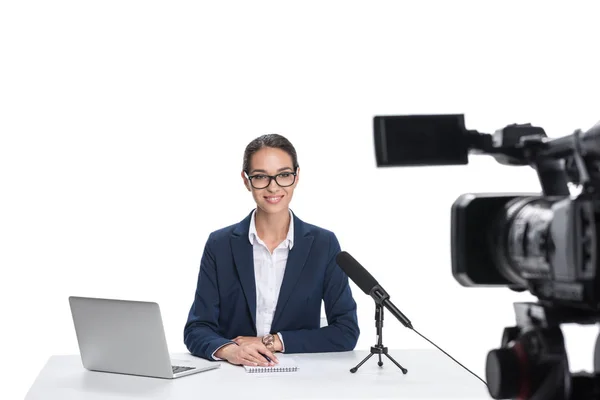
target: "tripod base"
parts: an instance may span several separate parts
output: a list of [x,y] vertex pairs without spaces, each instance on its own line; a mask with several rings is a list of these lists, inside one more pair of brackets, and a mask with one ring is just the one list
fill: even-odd
[[371,347],[370,354],[366,357],[357,365],[350,370],[351,373],[355,373],[362,365],[374,355],[377,354],[379,357],[378,366],[381,367],[383,366],[382,355],[384,355],[396,365],[402,372],[404,374],[408,373],[407,369],[402,366],[388,354],[388,348],[380,345],[376,345]]

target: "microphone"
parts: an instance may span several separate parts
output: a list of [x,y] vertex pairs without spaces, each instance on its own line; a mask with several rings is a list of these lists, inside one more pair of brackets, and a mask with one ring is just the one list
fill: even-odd
[[407,328],[413,329],[411,321],[389,300],[390,296],[381,286],[373,276],[357,261],[347,252],[343,251],[336,256],[336,261],[339,266],[358,287],[366,294],[371,296],[377,304],[382,305]]
[[[371,296],[379,307],[383,306],[389,310],[405,327],[409,328],[418,335],[431,344],[487,386],[487,382],[466,367],[422,334],[413,328],[412,324],[408,318],[389,300],[390,296],[381,286],[373,276],[357,261],[352,256],[343,250],[336,257],[336,261],[338,265],[355,284],[366,294]],[[371,348],[371,354],[357,366],[350,371],[355,372],[368,358],[374,354],[380,354],[380,367],[381,365],[381,353],[385,354],[391,360],[391,356],[387,352],[387,347],[383,347],[381,341],[382,325],[383,321],[382,316],[376,313],[377,326],[378,332],[378,344]],[[392,359],[393,362],[400,367],[398,363]],[[405,369],[401,367],[404,373],[406,373]]]

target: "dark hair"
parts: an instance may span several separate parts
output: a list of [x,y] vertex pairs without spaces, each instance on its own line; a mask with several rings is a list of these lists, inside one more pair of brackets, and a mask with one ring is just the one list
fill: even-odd
[[289,154],[292,159],[294,172],[299,167],[295,148],[288,139],[278,134],[265,134],[255,139],[248,144],[244,152],[243,165],[243,171],[249,174],[250,162],[252,155],[261,149],[267,147],[280,149]]

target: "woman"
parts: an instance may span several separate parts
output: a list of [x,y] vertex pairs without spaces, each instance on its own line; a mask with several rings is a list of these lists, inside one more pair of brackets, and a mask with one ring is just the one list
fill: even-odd
[[[304,222],[291,212],[289,205],[300,176],[296,152],[292,144],[283,136],[271,134],[254,139],[245,149],[242,176],[244,184],[256,202],[256,208],[243,221],[211,233],[204,248],[195,295],[184,331],[184,341],[189,351],[194,355],[211,360],[226,360],[234,365],[265,366],[277,363],[276,352],[297,353],[345,351],[354,349],[359,335],[355,303],[345,273],[336,265],[335,256],[341,251],[337,238],[332,232]],[[321,302],[324,302],[328,326],[320,327]]]

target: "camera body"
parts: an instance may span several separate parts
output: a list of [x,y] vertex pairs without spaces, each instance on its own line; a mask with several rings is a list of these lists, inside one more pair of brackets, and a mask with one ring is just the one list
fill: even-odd
[[[600,210],[600,124],[585,133],[578,131],[569,137],[549,140],[544,130],[529,124],[511,124],[489,135],[466,129],[463,115],[441,115],[378,116],[374,118],[375,153],[378,167],[460,165],[468,164],[469,154],[491,155],[503,166],[530,166],[536,170],[542,189],[541,193],[463,194],[451,206],[451,245],[452,272],[456,280],[464,286],[505,286],[517,291],[528,290],[541,301],[564,306],[600,311],[600,264],[598,259]],[[574,183],[583,187],[579,195],[572,197],[568,183]]]

